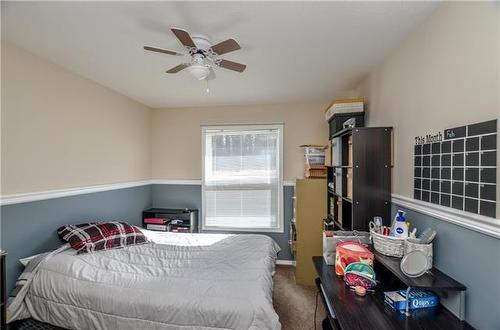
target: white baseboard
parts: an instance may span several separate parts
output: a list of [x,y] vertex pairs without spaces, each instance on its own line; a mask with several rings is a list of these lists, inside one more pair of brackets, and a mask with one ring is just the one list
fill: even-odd
[[276,260],[276,265],[287,265],[294,266],[296,265],[296,261],[292,260]]

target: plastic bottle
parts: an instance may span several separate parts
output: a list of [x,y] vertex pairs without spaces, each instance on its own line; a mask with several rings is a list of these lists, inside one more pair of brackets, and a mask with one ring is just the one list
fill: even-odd
[[403,211],[398,211],[397,214],[394,225],[394,237],[407,238],[408,236],[408,226],[405,220]]

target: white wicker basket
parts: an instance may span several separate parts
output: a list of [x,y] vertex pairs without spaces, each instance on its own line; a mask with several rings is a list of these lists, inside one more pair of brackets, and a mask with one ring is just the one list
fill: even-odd
[[402,238],[395,237],[383,235],[375,232],[374,231],[370,231],[371,238],[373,242],[374,248],[378,252],[384,255],[394,257],[403,257],[405,250],[404,248],[406,239]]
[[405,249],[404,253],[405,255],[413,251],[417,250],[423,252],[426,256],[428,260],[428,269],[431,269],[433,264],[433,245],[432,243],[428,244],[421,244],[415,243],[408,241],[406,241],[404,245],[404,249]]

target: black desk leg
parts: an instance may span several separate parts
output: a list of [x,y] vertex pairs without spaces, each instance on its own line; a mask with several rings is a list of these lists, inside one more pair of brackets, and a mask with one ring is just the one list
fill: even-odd
[[333,330],[332,328],[329,320],[327,316],[322,322],[322,329],[325,330]]

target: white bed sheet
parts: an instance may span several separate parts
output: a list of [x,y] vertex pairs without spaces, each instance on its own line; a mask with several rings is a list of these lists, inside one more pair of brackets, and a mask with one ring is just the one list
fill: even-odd
[[[23,297],[15,298],[24,300],[16,308],[25,309],[29,315],[35,319],[70,329],[271,329],[280,329],[280,324],[272,303],[273,271],[279,246],[269,237],[262,235],[188,234],[184,233],[166,233],[143,231],[153,243],[142,245],[78,255],[71,249],[47,257],[35,270]],[[13,314],[24,315],[18,311],[10,310]]]

